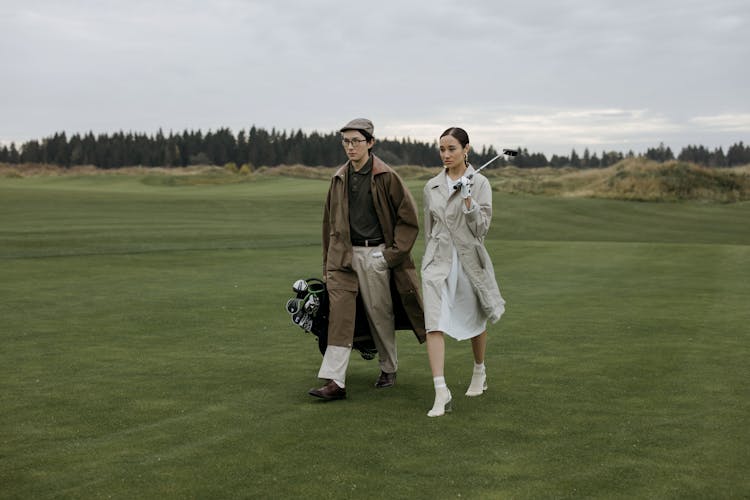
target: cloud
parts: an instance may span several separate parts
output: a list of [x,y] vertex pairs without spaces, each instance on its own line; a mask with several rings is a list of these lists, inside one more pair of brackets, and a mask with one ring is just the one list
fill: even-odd
[[691,123],[701,128],[715,132],[739,132],[750,133],[750,113],[739,113],[737,114],[722,114],[710,116],[702,116],[689,119]]
[[573,108],[569,109],[529,109],[507,108],[483,109],[464,108],[446,110],[429,122],[407,122],[383,125],[385,135],[406,136],[427,141],[435,140],[444,129],[450,126],[460,126],[466,129],[475,145],[492,145],[496,148],[521,146],[533,151],[541,151],[560,154],[569,152],[571,148],[621,149],[657,144],[669,136],[682,130],[685,126],[661,114],[645,109],[620,109],[616,108],[586,109]]

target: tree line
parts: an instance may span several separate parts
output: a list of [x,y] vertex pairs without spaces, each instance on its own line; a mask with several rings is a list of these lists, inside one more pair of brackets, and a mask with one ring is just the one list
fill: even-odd
[[[0,148],[0,163],[39,163],[63,166],[92,165],[105,169],[136,165],[149,166],[183,167],[191,165],[225,165],[229,163],[253,167],[301,164],[311,166],[335,166],[346,161],[338,132],[323,134],[316,132],[266,130],[253,126],[248,130],[242,130],[235,136],[228,127],[206,132],[190,130],[165,135],[161,130],[152,135],[122,131],[110,134],[77,133],[69,137],[63,131],[41,140],[30,140],[18,146],[14,143]],[[549,158],[541,153],[530,152],[525,148],[519,148],[519,155],[513,158],[501,157],[492,166],[512,165],[522,168],[551,166],[556,167],[597,168],[606,167],[626,158],[637,156],[660,162],[676,159],[712,167],[723,167],[750,164],[750,147],[740,142],[730,146],[725,153],[721,147],[711,150],[703,146],[687,146],[677,155],[663,143],[637,155],[632,150],[625,154],[613,151],[591,152],[586,148],[580,156],[574,148],[569,155],[553,155]],[[437,142],[427,143],[406,138],[401,140],[389,139],[378,140],[374,152],[387,163],[395,165],[441,166]],[[479,166],[498,154],[491,145],[471,154],[471,162]]]

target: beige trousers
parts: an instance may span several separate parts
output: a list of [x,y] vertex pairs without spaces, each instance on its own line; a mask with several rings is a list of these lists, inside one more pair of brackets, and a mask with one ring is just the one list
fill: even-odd
[[[353,247],[352,267],[358,277],[359,289],[366,312],[368,321],[375,345],[379,354],[379,364],[382,371],[389,373],[395,373],[398,367],[393,306],[390,288],[390,270],[382,257],[372,256],[378,252],[382,253],[385,247],[383,244],[375,247]],[[318,374],[319,378],[335,380],[339,385],[344,386],[351,347],[328,346]]]

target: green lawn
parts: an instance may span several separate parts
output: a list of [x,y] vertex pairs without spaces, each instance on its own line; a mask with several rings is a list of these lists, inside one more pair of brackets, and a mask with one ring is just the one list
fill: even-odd
[[[434,390],[424,349],[409,332],[399,332],[400,372],[396,388],[376,391],[377,364],[354,355],[350,364],[347,401],[323,403],[306,394],[315,385],[320,359],[314,338],[293,325],[283,307],[295,279],[320,275],[320,220],[327,182],[271,177],[241,184],[178,186],[158,177],[91,176],[0,179],[0,498],[747,498],[750,492],[750,204],[648,203],[496,195],[493,226],[487,242],[507,304],[506,316],[491,328],[487,360],[490,390],[481,398],[464,398],[472,367],[470,343],[447,342],[446,377],[455,397],[453,414],[428,420]],[[423,181],[409,181],[418,200]],[[414,253],[418,261],[424,249],[420,239]]]

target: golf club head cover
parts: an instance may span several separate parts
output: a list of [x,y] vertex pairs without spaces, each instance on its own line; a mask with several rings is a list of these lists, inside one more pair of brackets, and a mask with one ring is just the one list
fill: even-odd
[[320,306],[320,300],[317,295],[309,294],[306,299],[304,304],[304,308],[306,312],[312,316],[315,316]]
[[308,289],[308,285],[307,281],[302,279],[297,279],[299,280],[295,281],[292,287],[293,291],[296,293],[298,298],[303,298],[307,293]]
[[289,313],[293,315],[300,311],[304,310],[304,300],[300,298],[295,297],[288,300],[286,304],[286,309]]

